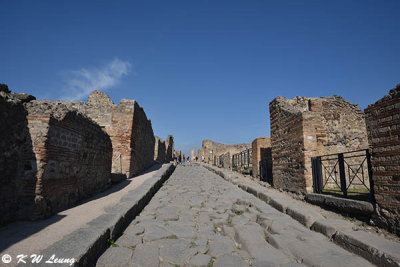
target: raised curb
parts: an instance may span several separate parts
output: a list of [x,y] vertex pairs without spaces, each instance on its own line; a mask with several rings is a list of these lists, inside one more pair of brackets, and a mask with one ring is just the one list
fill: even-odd
[[170,176],[176,167],[171,163],[162,166],[155,175],[148,179],[137,188],[128,192],[125,196],[121,198],[121,202],[116,205],[106,209],[104,214],[89,222],[87,227],[76,230],[70,234],[65,236],[59,241],[48,247],[39,254],[44,256],[42,262],[38,264],[29,263],[16,265],[19,266],[50,266],[45,261],[49,259],[53,254],[59,258],[74,258],[76,262],[72,263],[57,264],[57,266],[95,266],[98,258],[109,246],[110,240],[114,240],[122,234],[124,230],[129,224],[143,209],[162,185]]
[[[386,239],[374,234],[362,231],[353,231],[352,224],[343,220],[328,220],[324,218],[319,214],[312,210],[306,210],[299,205],[297,205],[295,200],[290,200],[282,198],[275,192],[266,192],[263,186],[251,184],[245,181],[240,181],[239,174],[235,175],[227,171],[222,171],[221,169],[207,165],[201,165],[205,168],[219,175],[226,180],[235,184],[241,189],[254,195],[276,209],[290,216],[312,230],[323,234],[342,247],[358,255],[379,266],[393,266],[400,267],[400,244]],[[366,205],[364,210],[369,212],[370,208]],[[321,200],[317,195],[312,199]]]
[[305,196],[305,200],[310,203],[316,205],[329,208],[331,209],[338,210],[341,212],[350,214],[355,215],[359,215],[370,216],[374,211],[374,207],[371,203],[363,201],[354,200],[341,198],[333,196],[311,193]]
[[[377,239],[376,236],[370,233],[361,231],[341,232],[340,231],[335,234],[333,238],[334,242],[338,244],[352,252],[361,256],[375,264],[379,266],[400,266],[400,244],[395,243],[384,239]],[[377,243],[379,243],[379,246],[373,246]]]

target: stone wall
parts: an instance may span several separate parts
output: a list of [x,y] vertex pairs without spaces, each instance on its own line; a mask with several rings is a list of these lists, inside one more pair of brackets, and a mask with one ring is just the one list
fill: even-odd
[[137,102],[133,100],[121,99],[119,105],[115,105],[107,95],[99,91],[94,91],[89,97],[86,105],[82,103],[73,106],[83,109],[84,113],[100,125],[110,136],[113,146],[113,151],[112,174],[123,174],[127,177],[131,177],[154,164],[154,148],[155,140],[150,120],[147,118],[143,108],[139,106]]
[[[238,153],[244,150],[251,148],[251,144],[234,144],[228,145],[220,143],[215,142],[210,140],[203,140],[202,142],[202,146],[199,150],[197,155],[200,160],[203,155],[205,158],[205,162],[215,164],[213,165],[218,165],[220,164],[219,159],[220,156],[229,153],[230,157],[234,154]],[[229,162],[229,166],[227,166],[227,168],[232,166],[232,163],[230,159]]]
[[266,150],[260,150],[263,148],[270,148],[271,146],[271,142],[270,137],[260,137],[253,140],[252,145],[252,161],[253,173],[253,177],[258,178],[260,177],[260,161],[265,160],[267,160]]
[[0,208],[0,222],[8,222],[20,219],[32,219],[43,218],[74,205],[83,199],[103,190],[110,184],[111,156],[112,151],[110,138],[96,123],[77,111],[71,111],[69,107],[61,103],[49,101],[37,101],[32,97],[25,97],[22,93],[14,96],[2,94],[0,98],[0,145],[1,149],[0,158],[0,172],[1,176],[0,195],[1,200]]
[[[2,93],[0,100],[0,120],[1,126],[0,155],[1,191],[0,201],[1,223],[24,218],[44,217],[75,204],[79,201],[106,188],[110,182],[110,172],[113,177],[130,177],[154,165],[155,140],[151,122],[136,101],[122,99],[119,105],[115,105],[109,97],[100,91],[95,91],[89,97],[87,103],[72,101],[37,101],[31,96],[20,94],[9,95]],[[168,136],[169,144],[160,146],[163,155],[173,158],[173,136]]]
[[164,141],[160,138],[156,136],[155,137],[155,145],[154,156],[154,160],[160,163],[162,163],[166,162],[166,146],[165,141]]
[[119,105],[114,104],[112,100],[105,94],[99,91],[95,91],[89,95],[87,103],[70,101],[51,101],[51,102],[65,105],[71,110],[75,110],[86,115],[94,121],[107,132],[110,137],[113,146],[112,169],[112,175],[118,177],[124,178],[131,177],[151,166],[154,164],[154,152],[155,140],[151,122],[147,117],[142,107],[134,100],[121,99]]
[[102,191],[110,185],[110,179],[112,148],[109,136],[95,123],[84,115],[75,111],[71,111],[67,106],[58,103],[41,101],[32,101],[24,105],[28,113],[27,119],[29,131],[32,138],[32,147],[37,161],[32,163],[31,169],[35,169],[36,186],[35,191],[35,212],[34,217],[45,217],[72,206],[81,200]]
[[283,97],[278,97],[270,103],[271,141],[273,164],[273,170],[274,186],[289,191],[306,193],[307,192],[312,192],[312,179],[311,158],[316,156],[328,154],[345,152],[354,150],[363,149],[368,147],[364,114],[357,106],[346,101],[339,96],[316,98],[298,97],[291,99],[287,99]]
[[32,142],[26,117],[28,113],[25,109],[22,101],[11,95],[0,92],[0,222],[1,224],[16,220],[32,213],[34,206],[33,200],[35,195],[35,169],[36,157],[32,150]]
[[[155,141],[151,121],[147,118],[143,108],[138,105],[134,100],[133,126],[131,138],[131,147],[132,153],[130,169],[128,178],[140,172],[145,170],[150,167],[154,164],[154,147]],[[132,104],[133,100],[121,100],[120,103],[123,104],[128,102]]]
[[168,135],[168,136],[165,143],[166,145],[166,161],[168,162],[173,161],[174,157],[174,140],[172,135]]
[[377,219],[379,223],[400,235],[400,84],[397,87],[391,90],[389,94],[365,109],[368,137],[371,154],[371,160],[373,172],[374,189],[376,204]]
[[225,153],[221,155],[220,154],[218,165],[222,167],[222,168],[226,168],[228,169],[231,165],[232,157],[231,159],[231,154],[228,152]]

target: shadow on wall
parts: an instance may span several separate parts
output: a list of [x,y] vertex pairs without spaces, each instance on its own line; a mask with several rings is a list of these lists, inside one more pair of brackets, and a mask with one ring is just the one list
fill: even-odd
[[261,159],[259,163],[260,173],[260,180],[267,182],[272,186],[273,186],[272,158],[272,151],[270,147],[266,148],[260,148]]
[[[28,117],[29,126],[32,132],[40,131],[41,134],[35,134],[35,138],[40,139],[43,147],[34,142],[34,148],[38,162],[35,201],[36,211],[33,217],[35,219],[47,217],[59,211],[66,209],[75,205],[80,201],[104,190],[110,186],[111,158],[111,142],[108,135],[101,130],[99,126],[75,111],[68,111],[52,105],[52,114],[46,117],[42,111],[42,106],[34,103],[28,108],[28,112],[36,114]],[[42,117],[46,119],[45,123],[34,123]],[[35,151],[43,149],[41,153]]]
[[28,218],[34,210],[34,204],[33,200],[35,195],[36,180],[35,175],[37,170],[36,159],[32,146],[32,141],[28,126],[27,113],[21,101],[6,94],[1,94],[0,97],[0,188],[0,224],[4,224],[15,220]]

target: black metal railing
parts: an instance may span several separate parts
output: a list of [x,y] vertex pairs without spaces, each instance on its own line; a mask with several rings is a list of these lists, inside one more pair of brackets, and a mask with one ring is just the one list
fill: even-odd
[[249,170],[252,166],[252,149],[246,149],[236,154],[232,155],[232,169],[234,170],[238,170],[243,171],[245,168],[245,170]]
[[313,185],[315,193],[324,193],[337,195],[359,199],[369,198],[373,197],[373,190],[372,169],[370,159],[370,154],[368,149],[364,149],[349,152],[325,155],[312,158],[312,163]]

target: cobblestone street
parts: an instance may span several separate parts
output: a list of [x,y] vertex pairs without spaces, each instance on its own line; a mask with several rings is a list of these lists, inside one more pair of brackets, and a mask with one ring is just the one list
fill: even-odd
[[185,166],[179,165],[169,179],[155,195],[139,216],[127,227],[122,236],[113,242],[110,247],[97,261],[97,266],[233,266],[361,266],[372,266],[368,261],[337,246],[326,237],[308,229],[287,215],[280,212],[250,194],[243,191],[236,186],[198,165]]

